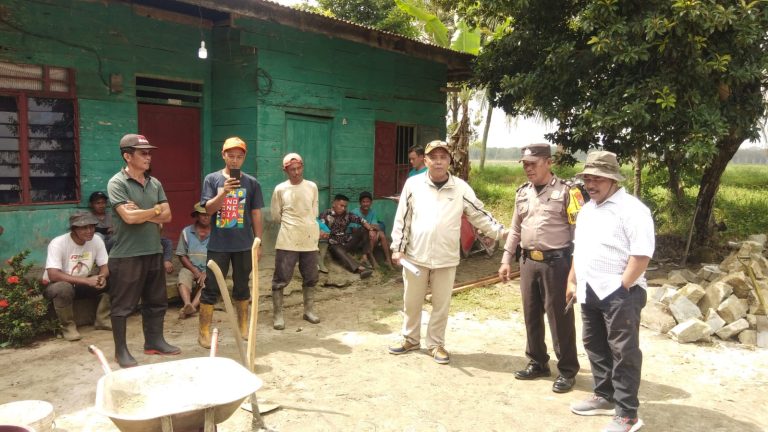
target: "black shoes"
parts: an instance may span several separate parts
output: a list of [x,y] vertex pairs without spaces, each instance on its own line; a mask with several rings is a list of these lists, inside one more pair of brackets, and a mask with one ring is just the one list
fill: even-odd
[[373,270],[369,269],[364,269],[359,272],[359,275],[360,279],[366,279],[370,277],[373,273]]
[[558,375],[552,387],[552,391],[556,393],[566,393],[572,390],[575,383],[575,377],[568,378],[561,376],[563,375]]
[[549,367],[545,365],[541,365],[535,362],[531,361],[528,365],[525,370],[516,371],[514,374],[515,378],[521,380],[532,380],[541,377],[549,377],[551,374]]

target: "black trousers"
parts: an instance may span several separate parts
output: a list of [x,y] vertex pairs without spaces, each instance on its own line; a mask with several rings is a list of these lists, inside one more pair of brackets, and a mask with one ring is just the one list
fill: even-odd
[[580,367],[577,356],[575,322],[573,308],[566,315],[564,311],[566,304],[565,296],[566,284],[571,262],[570,254],[563,257],[545,261],[535,261],[529,258],[522,258],[520,266],[520,282],[527,337],[526,356],[534,362],[544,365],[549,361],[545,339],[544,315],[546,315],[556,356],[558,360],[557,366],[560,374],[567,378],[575,377]]
[[276,249],[275,254],[275,268],[272,281],[272,290],[278,290],[283,289],[292,279],[295,267],[298,261],[300,274],[303,280],[302,287],[312,287],[316,285],[319,278],[318,273],[318,251],[292,251]]
[[349,253],[354,251],[361,250],[365,253],[367,253],[369,249],[369,240],[368,231],[365,229],[361,229],[353,231],[351,239],[344,245],[336,244],[330,244],[329,249],[331,256],[339,262],[344,268],[353,273],[357,272],[360,265]]
[[583,342],[590,361],[594,382],[594,393],[616,403],[616,415],[632,418],[636,417],[639,405],[638,394],[641,377],[642,355],[639,345],[639,330],[641,309],[645,306],[647,298],[646,290],[639,286],[634,286],[628,289],[619,288],[601,301],[587,284],[586,301],[582,306],[583,332]]
[[109,281],[111,301],[111,317],[125,317],[131,314],[136,308],[141,298],[142,304],[142,314],[151,316],[164,314],[167,309],[167,295],[165,274],[162,253],[134,257],[116,258],[110,258],[108,264],[110,274]]
[[[225,278],[228,273],[231,262],[232,268],[233,291],[232,296],[233,300],[250,300],[249,278],[252,268],[252,262],[251,249],[245,251],[231,252],[217,252],[208,250],[207,255],[208,260],[213,260],[220,268]],[[206,277],[205,286],[202,290],[201,297],[201,304],[211,305],[216,303],[220,294],[218,283],[212,271],[206,271]]]

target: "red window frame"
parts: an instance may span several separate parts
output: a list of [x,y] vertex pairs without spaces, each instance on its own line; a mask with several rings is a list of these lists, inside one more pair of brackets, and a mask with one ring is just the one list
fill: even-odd
[[[33,90],[5,88],[0,84],[0,96],[15,97],[17,105],[19,128],[19,150],[21,197],[21,201],[9,203],[1,202],[0,206],[18,206],[45,205],[65,203],[79,203],[81,199],[80,164],[79,133],[79,112],[75,86],[75,69],[55,66],[21,64],[15,63],[19,66],[32,66],[42,68],[42,77],[25,78],[14,75],[7,75],[0,72],[0,82],[4,79],[9,79],[31,81],[42,81],[43,90]],[[30,97],[35,97],[57,99],[70,99],[73,105],[74,122],[73,131],[73,141],[75,189],[75,199],[62,201],[32,201],[31,197],[30,154],[29,146],[28,101]],[[66,69],[68,79],[62,80],[51,78],[51,69]],[[53,84],[66,84],[67,91],[52,90]]]

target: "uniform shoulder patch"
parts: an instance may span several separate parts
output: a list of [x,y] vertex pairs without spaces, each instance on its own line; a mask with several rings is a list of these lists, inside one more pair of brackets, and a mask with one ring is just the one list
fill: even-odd
[[530,182],[525,182],[516,189],[516,192],[518,192],[525,188],[526,187],[530,185]]

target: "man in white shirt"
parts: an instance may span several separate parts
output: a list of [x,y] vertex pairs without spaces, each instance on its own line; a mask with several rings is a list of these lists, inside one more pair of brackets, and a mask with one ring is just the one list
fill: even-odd
[[62,327],[63,337],[70,342],[82,339],[74,321],[73,299],[101,295],[94,325],[95,329],[112,330],[109,322],[110,300],[106,290],[108,274],[108,255],[103,240],[98,236],[94,236],[98,219],[89,212],[79,211],[69,217],[70,232],[54,238],[48,245],[45,273],[43,279],[51,282],[44,289],[44,296],[54,304],[54,308]]
[[589,399],[571,404],[571,412],[580,415],[613,415],[613,421],[604,428],[603,432],[635,432],[644,425],[637,415],[639,405],[638,394],[641,377],[642,355],[639,345],[640,310],[645,306],[647,297],[644,274],[655,248],[654,225],[649,209],[635,197],[627,193],[618,183],[623,180],[615,154],[605,151],[594,151],[587,156],[584,170],[578,176],[582,178],[591,199],[581,210],[578,216],[575,231],[575,248],[572,267],[569,274],[566,298],[570,301],[574,295],[581,306],[583,325],[583,342],[589,358],[594,381],[594,393]]
[[275,249],[275,267],[272,283],[273,315],[273,329],[282,330],[286,327],[282,312],[283,302],[283,289],[292,279],[295,266],[298,262],[303,281],[302,287],[304,304],[303,319],[317,325],[320,321],[314,310],[314,299],[315,287],[318,280],[318,251],[319,229],[316,219],[318,215],[318,189],[315,183],[303,178],[303,160],[298,153],[289,153],[283,159],[282,166],[288,177],[286,181],[277,185],[271,198],[271,215],[273,220],[280,223]]

